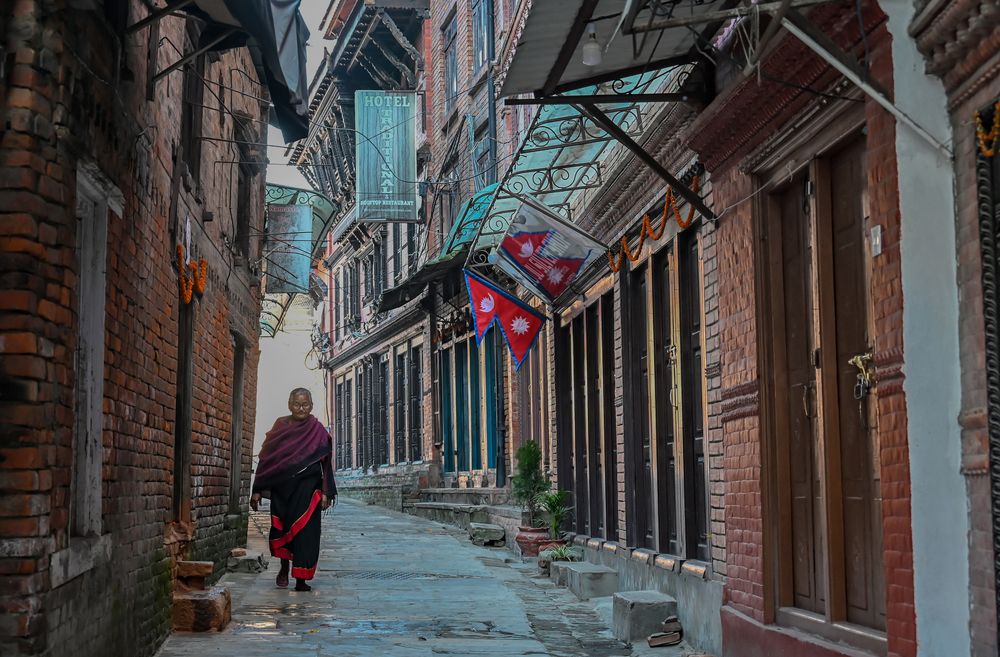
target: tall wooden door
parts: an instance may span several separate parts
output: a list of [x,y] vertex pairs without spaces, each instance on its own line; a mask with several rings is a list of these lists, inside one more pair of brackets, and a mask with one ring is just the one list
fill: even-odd
[[867,394],[859,400],[855,398],[858,369],[850,362],[853,357],[870,353],[868,299],[864,250],[864,141],[858,140],[829,159],[830,234],[833,265],[833,310],[835,314],[839,443],[840,448],[846,612],[848,621],[881,629],[885,628],[885,600],[882,565],[881,502],[877,439],[877,431],[871,430]]
[[812,163],[809,172],[771,197],[767,233],[770,279],[770,324],[773,335],[773,395],[778,485],[779,604],[821,614],[827,623],[853,623],[880,630],[885,629],[885,589],[883,565],[879,449],[869,391],[855,392],[858,370],[851,359],[871,356],[872,305],[865,242],[866,175],[864,139],[859,139]]
[[822,491],[820,453],[816,446],[817,436],[815,421],[816,370],[814,363],[816,348],[813,331],[815,317],[814,308],[811,226],[807,189],[809,181],[803,178],[794,182],[775,199],[779,213],[780,254],[777,265],[775,309],[783,320],[777,327],[781,333],[776,349],[783,364],[784,384],[777,392],[778,406],[787,430],[790,527],[786,528],[791,551],[791,586],[794,606],[819,613],[825,610],[823,564]]

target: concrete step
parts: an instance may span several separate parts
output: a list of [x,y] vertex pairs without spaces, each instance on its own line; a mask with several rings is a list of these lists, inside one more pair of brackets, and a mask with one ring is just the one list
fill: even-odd
[[503,505],[508,503],[509,497],[509,491],[505,489],[487,488],[428,488],[420,490],[420,500],[426,502],[443,502],[482,505]]
[[618,574],[616,570],[608,567],[587,562],[567,562],[563,569],[567,588],[581,600],[612,595],[618,590]]
[[501,526],[494,524],[481,523],[471,522],[468,529],[470,538],[475,545],[494,545],[503,546],[505,539],[505,529]]
[[468,529],[471,523],[489,523],[489,514],[485,507],[479,505],[463,504],[444,502],[415,502],[408,511],[419,517],[447,524],[458,526],[464,529]]
[[630,643],[637,643],[643,641],[652,634],[662,631],[662,624],[667,617],[677,615],[677,600],[671,596],[655,591],[625,591],[613,593],[613,631],[616,639]]

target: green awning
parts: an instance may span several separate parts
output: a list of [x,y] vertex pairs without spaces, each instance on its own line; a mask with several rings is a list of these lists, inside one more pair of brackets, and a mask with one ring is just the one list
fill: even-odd
[[[294,244],[299,239],[286,237],[284,241],[290,243],[292,248],[300,249],[304,253],[307,248],[312,262],[322,256],[325,247],[325,239],[338,215],[339,207],[323,195],[311,190],[272,184],[267,184],[265,190],[266,205],[306,205],[312,208],[312,234],[298,246]],[[261,313],[259,321],[262,333],[266,337],[273,337],[277,332],[296,294],[269,294],[263,299]]]
[[464,263],[464,259],[480,231],[480,227],[485,219],[488,211],[494,201],[499,185],[495,183],[485,187],[461,206],[458,215],[443,243],[441,250],[436,256],[425,261],[413,275],[401,284],[387,290],[383,294],[378,306],[378,313],[400,307],[421,293],[428,283],[439,278],[452,269]]

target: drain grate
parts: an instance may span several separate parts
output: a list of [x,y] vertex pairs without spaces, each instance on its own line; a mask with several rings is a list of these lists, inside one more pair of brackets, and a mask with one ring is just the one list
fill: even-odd
[[405,580],[433,578],[436,575],[401,571],[338,571],[336,574],[337,577],[349,579],[376,580]]

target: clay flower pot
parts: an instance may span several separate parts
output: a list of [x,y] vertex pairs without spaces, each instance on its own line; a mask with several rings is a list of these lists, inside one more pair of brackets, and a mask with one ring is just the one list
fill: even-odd
[[548,529],[544,527],[531,527],[521,526],[515,540],[523,556],[537,557],[539,553],[539,547],[543,544],[551,542]]

